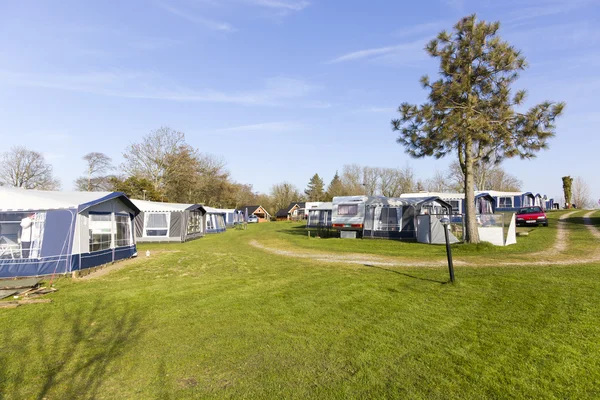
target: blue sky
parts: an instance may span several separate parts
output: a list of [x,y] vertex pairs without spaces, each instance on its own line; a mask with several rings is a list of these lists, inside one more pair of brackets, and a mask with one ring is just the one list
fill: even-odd
[[424,44],[442,29],[449,29],[460,17],[476,12],[481,19],[502,21],[501,36],[523,51],[530,65],[516,85],[529,89],[528,105],[544,100],[563,100],[568,104],[549,149],[532,161],[508,160],[503,166],[522,180],[526,190],[561,198],[561,175],[581,176],[591,186],[594,199],[600,199],[599,160],[600,136],[596,130],[600,120],[597,97],[600,90],[600,1],[532,0],[484,1],[446,0],[410,2],[375,0],[235,0],[79,1],[0,1],[0,110],[2,149],[19,144],[44,153],[66,189],[72,189],[72,181],[85,170],[81,156],[91,151],[105,152],[118,164],[125,146],[162,125],[185,132],[187,141],[200,150],[223,157],[235,181],[252,184],[257,191],[267,192],[272,184],[288,180],[302,189],[316,171],[328,182],[338,168],[350,163],[384,167],[403,167],[409,162],[423,180],[446,168],[452,159],[411,159],[397,143],[389,125],[400,102],[424,102],[426,94],[417,81],[425,72],[435,76],[438,63],[423,52]]

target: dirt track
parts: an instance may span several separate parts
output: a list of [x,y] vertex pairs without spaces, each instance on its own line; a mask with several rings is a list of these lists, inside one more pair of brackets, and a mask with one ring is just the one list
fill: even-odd
[[[446,265],[446,259],[438,260],[424,261],[360,254],[344,254],[320,252],[299,251],[278,249],[269,247],[253,239],[249,244],[269,253],[289,257],[301,258],[330,263],[338,263],[363,265],[407,267],[437,267]],[[565,221],[576,212],[574,211],[562,215],[557,222],[557,235],[555,243],[549,250],[542,253],[533,253],[525,255],[522,261],[516,262],[509,262],[487,261],[474,263],[458,259],[453,260],[455,265],[476,267],[487,266],[520,266],[525,265],[540,266],[563,265],[582,264],[600,262],[600,252],[585,258],[573,258],[557,260],[539,260],[539,256],[551,257],[567,251],[569,231],[566,227],[569,222]],[[600,239],[600,230],[591,224],[590,216],[595,211],[591,211],[583,217],[584,223],[594,236]]]

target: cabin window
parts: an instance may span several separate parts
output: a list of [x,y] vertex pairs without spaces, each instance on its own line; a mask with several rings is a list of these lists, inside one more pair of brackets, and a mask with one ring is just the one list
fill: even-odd
[[119,215],[115,215],[116,227],[116,240],[115,247],[124,247],[132,245],[131,226],[131,220],[129,215]]
[[356,216],[358,213],[358,205],[354,204],[349,204],[351,205],[339,205],[338,208],[338,215],[341,216]]
[[0,213],[0,259],[40,258],[44,230],[46,213],[44,212],[9,212],[7,213]]
[[147,213],[145,216],[145,236],[150,237],[167,237],[168,235],[170,214],[166,213]]
[[452,214],[460,214],[460,201],[458,200],[448,200],[449,204],[451,204],[452,208]]
[[498,200],[498,207],[503,208],[512,208],[513,206],[512,197],[499,197]]
[[95,214],[97,213],[89,213],[90,251],[98,251],[110,249],[112,245],[112,215],[109,213]]

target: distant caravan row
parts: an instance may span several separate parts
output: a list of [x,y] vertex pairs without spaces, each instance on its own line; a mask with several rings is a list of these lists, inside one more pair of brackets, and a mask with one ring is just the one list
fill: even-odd
[[246,209],[218,209],[197,204],[163,203],[132,199],[120,192],[72,192],[29,190],[18,188],[0,187],[0,278],[67,274],[132,257],[137,254],[136,242],[183,242],[201,237],[207,234],[224,232],[227,228],[242,223],[249,219]]
[[[440,243],[444,241],[442,218],[446,217],[450,220],[451,240],[457,242],[462,240],[464,228],[465,196],[459,193],[443,193],[422,192],[404,194],[397,198],[388,198],[381,196],[348,196],[334,197],[333,203],[321,203],[307,210],[307,229],[311,229],[320,234],[319,230],[337,230],[341,238],[373,238],[413,240],[424,243]],[[475,211],[480,236],[483,240],[502,246],[516,243],[516,216],[509,214],[525,207],[539,207],[543,209],[555,208],[553,200],[539,194],[535,195],[529,192],[509,192],[488,191],[475,193]]]

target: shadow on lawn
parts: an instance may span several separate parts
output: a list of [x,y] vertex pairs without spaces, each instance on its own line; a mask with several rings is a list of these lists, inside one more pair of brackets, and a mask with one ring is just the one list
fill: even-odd
[[[575,217],[567,218],[563,221],[567,222],[568,224],[581,225],[586,225],[586,220],[584,220],[583,216],[579,216],[581,217]],[[594,216],[593,216],[589,218],[589,222],[593,225],[597,227],[600,227],[600,217]]]
[[443,284],[449,283],[449,281],[443,281],[426,278],[423,278],[412,275],[402,272],[382,267],[369,264],[364,264],[364,266],[378,269],[393,273],[404,276],[410,278],[425,281]]
[[[139,339],[142,331],[140,327],[141,317],[135,310],[116,310],[111,314],[106,314],[106,308],[110,308],[112,304],[97,300],[93,308],[84,311],[78,310],[75,314],[63,313],[60,327],[52,326],[43,319],[36,322],[27,339],[17,339],[11,335],[10,329],[5,332],[0,349],[0,399],[7,398],[98,398],[101,385],[113,369],[117,372],[115,364],[124,351]],[[54,318],[50,315],[46,318]]]
[[291,235],[308,237],[308,233],[310,230],[310,236],[313,237],[318,236],[323,239],[330,238],[338,238],[339,234],[337,230],[322,228],[307,228],[303,225],[301,226],[286,227],[285,229],[279,229],[275,232]]

